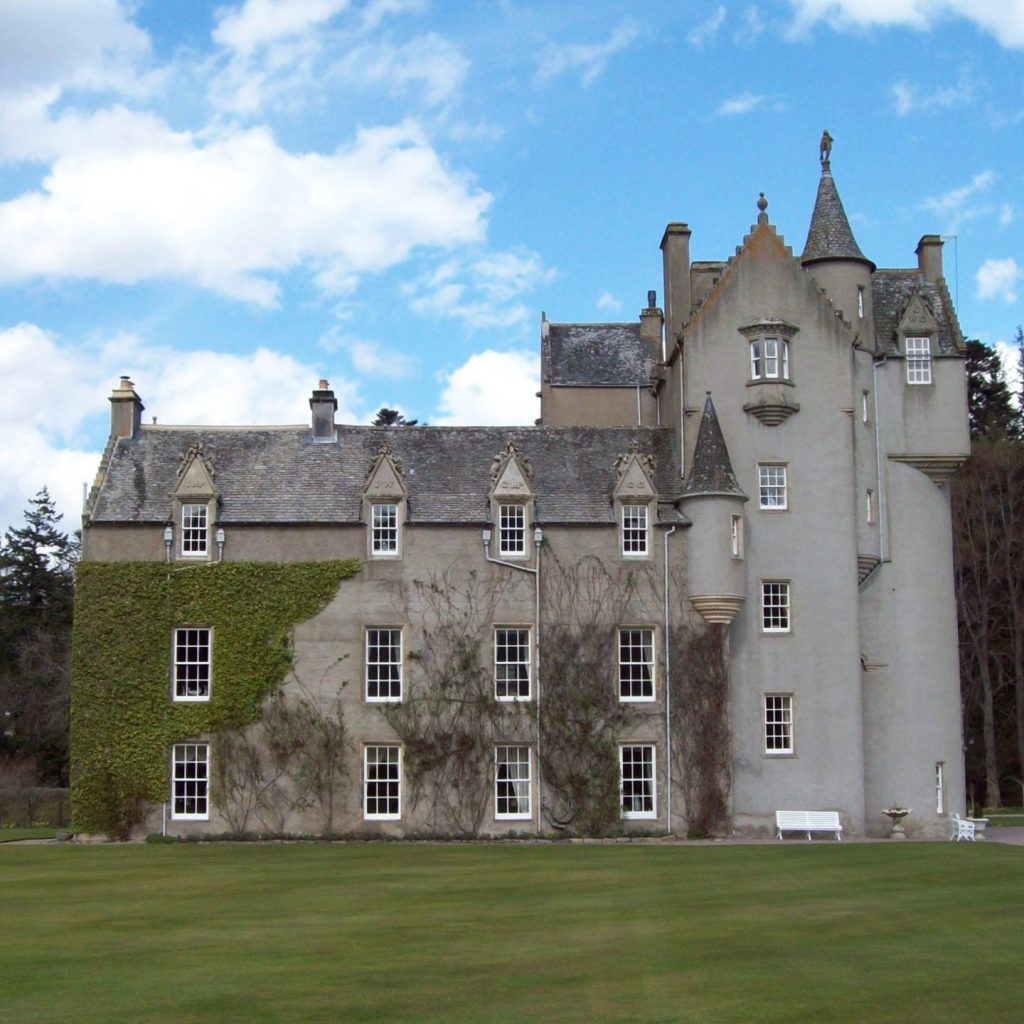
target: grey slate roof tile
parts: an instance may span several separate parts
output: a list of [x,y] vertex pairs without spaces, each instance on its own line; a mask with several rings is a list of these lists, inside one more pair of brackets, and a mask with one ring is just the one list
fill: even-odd
[[547,335],[542,344],[542,376],[554,385],[622,386],[647,386],[650,381],[653,361],[650,346],[640,338],[640,324],[547,324]]
[[897,332],[901,320],[914,294],[918,292],[936,320],[938,327],[937,352],[943,355],[959,355],[963,349],[963,337],[945,285],[925,282],[917,269],[880,269],[872,276],[872,291],[877,350],[882,353],[895,354],[899,351]]
[[684,488],[684,496],[703,494],[730,494],[744,496],[735,476],[726,444],[712,399],[708,393],[705,403],[700,423],[692,461]]
[[833,178],[826,161],[823,167],[807,239],[800,261],[805,264],[823,259],[838,258],[854,259],[870,263],[862,253],[855,239]]
[[[170,517],[179,461],[192,442],[200,442],[213,463],[215,486],[220,496],[219,520],[225,523],[358,523],[362,515],[362,495],[368,470],[382,443],[389,443],[393,456],[402,461],[410,523],[482,523],[489,515],[488,498],[492,461],[510,439],[532,466],[537,518],[540,523],[614,523],[611,495],[616,483],[615,461],[636,439],[642,452],[653,455],[658,496],[671,502],[680,496],[680,483],[673,455],[670,428],[606,427],[385,427],[339,426],[337,444],[312,444],[308,427],[234,428],[143,426],[134,439],[120,439],[113,449],[105,479],[89,509],[92,522],[166,522]],[[669,505],[662,505],[662,522],[687,522]]]

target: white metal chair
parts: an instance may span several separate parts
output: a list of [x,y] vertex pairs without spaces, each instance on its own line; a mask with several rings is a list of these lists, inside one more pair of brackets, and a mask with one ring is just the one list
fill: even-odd
[[952,827],[952,834],[950,838],[958,842],[962,840],[971,841],[975,841],[976,837],[975,823],[969,819],[962,818],[956,813],[952,813],[950,816]]

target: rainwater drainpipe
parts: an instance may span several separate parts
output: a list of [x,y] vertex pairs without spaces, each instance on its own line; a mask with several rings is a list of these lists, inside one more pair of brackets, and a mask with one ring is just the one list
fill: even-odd
[[671,667],[669,585],[669,538],[677,528],[674,524],[664,534],[664,664],[665,668],[664,673],[666,748],[666,835],[672,835],[672,772],[670,671]]
[[882,469],[881,444],[881,426],[879,416],[878,385],[877,373],[878,367],[884,364],[887,360],[887,356],[883,355],[880,359],[872,361],[874,422],[876,457],[876,472],[879,495],[879,538],[880,564],[886,560],[887,516],[887,489]]
[[540,567],[543,533],[540,526],[535,526],[533,533],[535,552],[535,566],[526,566],[492,557],[489,551],[492,530],[485,526],[482,531],[482,538],[485,561],[533,574],[535,582],[534,642],[536,673],[536,776],[537,806],[536,829],[538,835],[541,831],[541,761],[540,757],[541,725],[541,657],[540,634]]

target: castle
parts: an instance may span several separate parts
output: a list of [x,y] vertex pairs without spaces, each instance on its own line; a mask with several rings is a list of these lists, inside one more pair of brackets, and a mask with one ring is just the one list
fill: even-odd
[[[541,324],[541,416],[523,427],[373,427],[336,424],[336,402],[326,380],[312,392],[307,425],[251,428],[143,425],[141,400],[127,377],[112,392],[112,434],[83,518],[83,563],[146,564],[196,579],[238,566],[357,560],[359,567],[312,617],[295,625],[285,692],[343,715],[345,734],[326,829],[339,833],[504,835],[599,830],[683,835],[696,825],[763,835],[783,808],[838,810],[848,834],[886,835],[885,807],[909,806],[908,833],[945,838],[949,813],[965,806],[948,480],[969,451],[963,340],[943,274],[941,239],[924,235],[910,269],[878,269],[854,239],[823,144],[820,181],[803,254],[792,254],[759,200],[756,222],[727,261],[691,262],[689,226],[672,222],[662,236],[664,309],[653,291],[635,324]],[[223,613],[194,604],[172,612],[152,670],[131,683],[164,725],[165,746],[151,751],[140,827],[182,833],[271,826],[253,782],[251,819],[226,806],[239,795],[218,771],[232,652]],[[72,731],[74,785],[82,807],[104,753],[84,712]],[[311,799],[286,799],[293,781],[280,787],[274,813],[279,831],[315,831]],[[85,664],[93,637],[78,632],[75,665]],[[95,698],[75,676],[73,704]],[[109,721],[129,714],[113,699],[103,713]]]

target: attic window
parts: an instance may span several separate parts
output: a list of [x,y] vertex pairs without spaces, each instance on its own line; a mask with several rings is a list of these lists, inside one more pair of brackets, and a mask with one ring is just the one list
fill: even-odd
[[932,385],[932,361],[930,339],[926,337],[906,337],[906,361],[907,383],[913,385]]

